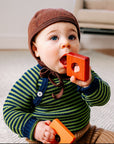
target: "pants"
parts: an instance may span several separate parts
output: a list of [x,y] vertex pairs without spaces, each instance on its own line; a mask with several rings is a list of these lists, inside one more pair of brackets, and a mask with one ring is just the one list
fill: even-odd
[[[72,143],[75,144],[97,144],[104,143],[102,144],[114,143],[114,132],[113,132],[106,130],[105,130],[101,128],[97,128],[96,126],[92,126],[89,124],[81,130],[75,134],[76,140]],[[34,142],[30,140],[26,139],[28,141],[26,142],[33,143],[41,144],[41,142]]]
[[102,144],[114,143],[114,132],[113,132],[106,130],[105,130],[101,128],[97,128],[96,126],[92,126],[88,124],[87,126],[77,133],[74,135],[77,137],[75,141],[73,142],[76,144],[97,144],[104,143]]

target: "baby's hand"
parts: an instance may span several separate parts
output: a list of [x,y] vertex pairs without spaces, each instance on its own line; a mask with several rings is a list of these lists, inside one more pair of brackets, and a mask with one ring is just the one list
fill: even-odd
[[[91,68],[90,67],[89,74],[89,79],[86,81],[82,81],[77,79],[73,76],[71,76],[70,81],[84,88],[89,86],[91,82],[92,78],[91,72]],[[78,72],[79,68],[77,66],[74,68],[75,72]]]
[[49,124],[52,122],[50,121],[42,121],[38,122],[35,128],[34,133],[34,138],[38,141],[40,141],[44,143],[52,143],[55,139],[56,132],[50,127],[49,128]]

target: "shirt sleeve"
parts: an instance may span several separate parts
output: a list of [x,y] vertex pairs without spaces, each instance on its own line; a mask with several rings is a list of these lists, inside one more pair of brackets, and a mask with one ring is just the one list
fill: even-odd
[[32,117],[32,112],[33,108],[32,105],[33,97],[36,93],[36,84],[38,79],[38,75],[37,75],[35,70],[28,70],[14,85],[9,93],[9,94],[7,97],[3,107],[3,113],[4,119],[6,123],[12,131],[18,134],[22,137],[26,137],[30,139],[34,139],[33,136],[33,132],[36,125],[39,120],[39,119],[33,116]]
[[104,81],[92,70],[91,72],[92,74],[92,80],[91,84],[87,87],[85,88],[81,88],[83,87],[78,86],[78,91],[81,92],[81,95],[83,99],[87,102],[89,106],[100,106],[104,105],[109,101],[110,97],[110,86]]

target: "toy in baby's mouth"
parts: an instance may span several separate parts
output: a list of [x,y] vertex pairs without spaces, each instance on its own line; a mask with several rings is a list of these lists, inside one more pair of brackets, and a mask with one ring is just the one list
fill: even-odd
[[76,54],[71,52],[67,54],[67,74],[68,76],[72,76],[72,75],[76,77],[74,78],[76,78],[83,81],[87,81],[89,78],[89,64],[90,60],[89,57],[84,56],[79,54]]
[[64,144],[65,143],[69,144],[73,142],[76,138],[75,137],[65,126],[66,125],[63,125],[59,119],[55,119],[51,122],[50,127],[55,130],[57,134],[55,138],[55,141],[52,143],[56,144],[59,143]]

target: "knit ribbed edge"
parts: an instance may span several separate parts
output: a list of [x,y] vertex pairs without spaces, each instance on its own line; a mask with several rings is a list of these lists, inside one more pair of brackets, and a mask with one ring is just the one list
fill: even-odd
[[79,86],[77,86],[78,90],[79,91],[85,95],[90,95],[96,91],[99,87],[99,82],[98,78],[95,77],[91,84],[87,87],[85,88],[83,88]]
[[[77,21],[76,21],[72,18],[65,16],[60,16],[58,17],[57,17],[50,19],[42,24],[43,25],[39,25],[38,30],[39,31],[35,33],[37,33],[41,31],[43,29],[47,27],[52,24],[59,22],[68,22],[74,24],[77,30],[78,34],[79,42],[80,40],[80,31],[79,26]],[[34,35],[35,35],[35,34],[34,33]],[[32,35],[32,37],[33,37],[33,36]]]
[[35,127],[39,120],[34,117],[31,117],[27,122],[23,128],[22,131],[23,137],[25,137],[32,140],[35,140],[33,134],[34,136],[34,131]]

